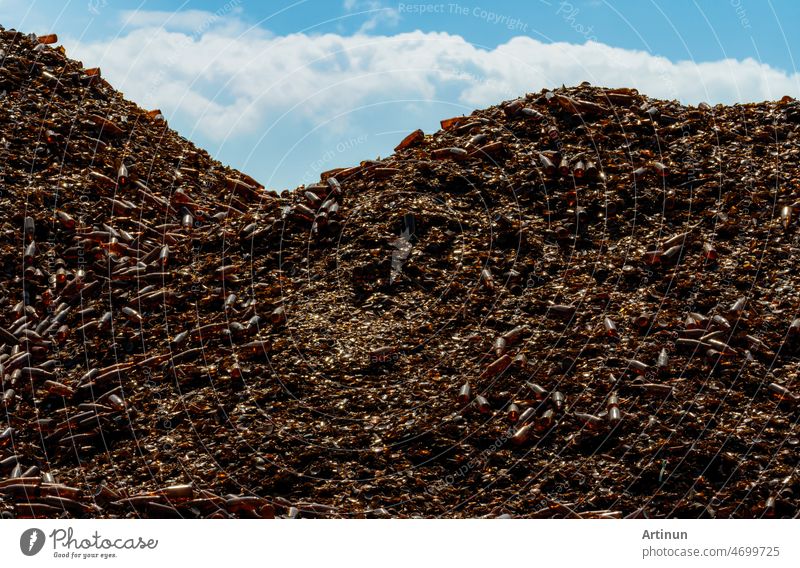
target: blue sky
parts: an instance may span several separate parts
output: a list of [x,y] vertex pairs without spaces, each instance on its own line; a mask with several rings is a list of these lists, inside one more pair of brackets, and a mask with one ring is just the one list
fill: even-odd
[[800,2],[737,0],[699,1],[599,1],[388,2],[380,0],[255,1],[251,0],[141,0],[0,0],[0,24],[29,32],[58,33],[70,56],[101,67],[106,78],[142,107],[162,109],[173,127],[224,162],[247,172],[268,186],[279,189],[314,182],[319,171],[388,154],[403,134],[419,127],[431,132],[442,117],[463,113],[535,90],[583,81],[612,86],[633,86],[650,95],[687,102],[743,102],[800,95],[796,56],[799,41],[791,29],[800,19]]

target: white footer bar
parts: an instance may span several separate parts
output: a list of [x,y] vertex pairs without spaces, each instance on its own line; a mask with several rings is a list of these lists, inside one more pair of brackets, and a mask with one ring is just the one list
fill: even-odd
[[571,566],[661,566],[690,563],[699,566],[800,566],[799,520],[668,520],[350,520],[204,521],[182,520],[5,520],[0,522],[0,557],[6,566],[81,565],[88,563],[119,567],[170,566],[174,568],[208,566],[317,566],[336,565],[380,567],[387,566]]

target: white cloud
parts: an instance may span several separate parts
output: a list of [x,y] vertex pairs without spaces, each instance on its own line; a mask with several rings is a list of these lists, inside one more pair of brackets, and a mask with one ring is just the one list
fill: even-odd
[[[101,65],[105,78],[143,107],[162,109],[175,127],[204,144],[243,141],[255,146],[264,137],[292,137],[299,127],[315,137],[331,136],[331,132],[389,130],[370,115],[368,123],[356,123],[368,116],[357,109],[389,101],[447,101],[460,113],[547,87],[577,84],[586,80],[597,85],[634,87],[647,95],[690,103],[754,101],[800,95],[800,78],[751,59],[708,62],[672,61],[640,51],[616,48],[593,42],[583,44],[545,43],[521,35],[490,50],[478,48],[459,36],[441,32],[412,32],[386,36],[324,34],[320,35],[295,34],[275,36],[263,29],[246,27],[233,16],[222,17],[214,26],[204,26],[208,13],[181,14],[175,26],[163,26],[163,14],[141,12],[127,16],[131,29],[113,40],[78,43],[65,37],[68,53],[90,66]],[[405,111],[391,117],[395,127],[413,130],[419,117]],[[404,103],[403,110],[425,106],[424,102]],[[367,145],[359,149],[365,158],[376,153]]]
[[168,30],[185,32],[192,37],[200,36],[213,28],[217,31],[221,31],[229,35],[237,35],[247,28],[237,17],[242,13],[241,0],[230,0],[215,12],[194,9],[171,11],[145,10],[122,10],[118,16],[121,24],[127,28],[156,28]]
[[386,6],[379,0],[345,0],[343,6],[345,12],[361,14],[365,14],[369,16],[365,22],[360,27],[357,33],[364,34],[373,30],[379,25],[394,25],[398,23],[400,19],[400,15],[397,8]]

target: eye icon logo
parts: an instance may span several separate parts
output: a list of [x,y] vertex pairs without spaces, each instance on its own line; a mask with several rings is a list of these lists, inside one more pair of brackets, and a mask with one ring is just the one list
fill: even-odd
[[23,554],[27,556],[33,556],[39,553],[42,549],[45,543],[45,534],[41,529],[33,528],[24,531],[20,538],[20,548]]

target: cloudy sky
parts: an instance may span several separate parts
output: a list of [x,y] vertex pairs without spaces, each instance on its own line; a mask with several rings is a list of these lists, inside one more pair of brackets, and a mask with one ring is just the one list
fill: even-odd
[[315,182],[320,171],[388,154],[404,135],[420,126],[427,132],[437,129],[438,120],[548,87],[581,83],[634,87],[647,94],[693,104],[746,102],[800,95],[800,79],[795,60],[800,42],[794,28],[800,20],[800,2],[740,0],[614,0],[544,0],[443,3],[408,3],[379,0],[0,0],[0,25],[28,32],[57,33],[69,56],[102,69],[105,78],[143,108],[160,108],[174,128],[226,163],[252,175],[268,187],[279,189]]

